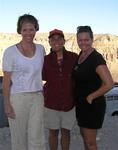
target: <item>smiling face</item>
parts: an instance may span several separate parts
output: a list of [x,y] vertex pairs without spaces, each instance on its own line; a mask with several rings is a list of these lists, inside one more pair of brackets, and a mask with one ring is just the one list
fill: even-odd
[[64,44],[65,44],[65,40],[61,35],[57,34],[54,35],[50,37],[52,38],[49,38],[49,43],[53,51],[59,51],[63,50]]
[[81,50],[86,51],[91,50],[92,46],[93,40],[90,36],[91,35],[87,32],[80,32],[82,33],[78,33],[77,36],[77,41],[78,45]]
[[35,25],[33,23],[25,22],[24,22],[21,27],[21,30],[22,40],[28,42],[32,42],[35,36],[36,32]]

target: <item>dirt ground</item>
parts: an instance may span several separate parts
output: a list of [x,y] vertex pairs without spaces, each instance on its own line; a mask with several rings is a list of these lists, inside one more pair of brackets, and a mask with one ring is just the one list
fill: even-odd
[[[103,128],[98,131],[97,141],[98,147],[99,150],[118,150],[118,116],[111,116],[110,112],[109,114],[108,112],[105,117],[105,119],[104,123]],[[83,145],[83,144],[79,131],[79,129],[76,125],[75,127],[71,132],[71,143],[70,150],[84,150]],[[5,128],[0,128],[0,150],[11,150],[10,134],[9,127],[3,127]],[[48,131],[47,130],[45,131],[46,135],[46,142],[47,150],[49,150],[48,145],[47,139],[48,135]],[[60,146],[59,145],[59,150],[61,150]]]

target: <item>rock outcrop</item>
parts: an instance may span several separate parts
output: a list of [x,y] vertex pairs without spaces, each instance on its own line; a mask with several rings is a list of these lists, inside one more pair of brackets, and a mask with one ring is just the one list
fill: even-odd
[[[118,82],[118,48],[118,36],[114,35],[106,34],[95,34],[94,37],[94,41],[93,45],[104,57],[107,62],[109,68],[112,74],[113,78],[115,82]],[[11,45],[16,43],[20,41],[21,38],[20,35],[16,34],[14,34],[0,33],[0,67],[1,69],[2,57],[3,53],[5,49],[6,48]],[[76,40],[76,35],[71,33],[65,33],[65,37],[66,41],[65,46],[68,50],[78,53],[79,51],[79,49]],[[50,47],[48,41],[48,33],[38,33],[36,36],[35,41],[36,43],[40,43],[43,44],[46,50],[47,55],[48,54],[50,50]]]

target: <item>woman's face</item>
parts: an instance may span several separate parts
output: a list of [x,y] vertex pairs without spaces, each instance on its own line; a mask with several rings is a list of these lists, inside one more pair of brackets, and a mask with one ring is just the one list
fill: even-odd
[[84,51],[91,50],[93,41],[93,39],[91,39],[90,34],[87,32],[80,32],[82,33],[78,33],[77,36],[77,42],[80,49]]
[[55,52],[59,51],[63,50],[63,49],[65,42],[64,38],[61,36],[57,34],[55,35],[54,35],[49,39],[49,43],[53,51],[57,51]]
[[32,42],[35,36],[36,32],[35,25],[31,23],[25,22],[27,23],[24,22],[21,27],[21,31],[22,39],[23,40],[27,42]]

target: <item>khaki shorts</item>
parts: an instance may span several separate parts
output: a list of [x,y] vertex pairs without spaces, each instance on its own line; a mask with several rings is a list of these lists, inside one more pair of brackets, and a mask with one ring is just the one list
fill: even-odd
[[62,111],[58,111],[51,109],[45,107],[44,116],[45,128],[52,129],[58,129],[62,128],[70,130],[74,127],[76,123],[75,108],[71,109],[71,110],[66,112]]

